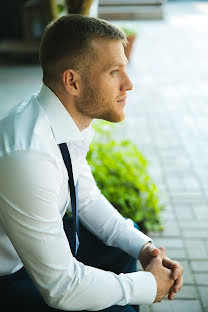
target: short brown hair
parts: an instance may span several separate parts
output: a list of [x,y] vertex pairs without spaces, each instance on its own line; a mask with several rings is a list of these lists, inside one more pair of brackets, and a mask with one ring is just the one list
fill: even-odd
[[89,62],[89,57],[93,52],[90,45],[91,39],[100,38],[119,40],[126,46],[127,40],[125,34],[119,29],[113,25],[101,19],[78,14],[69,14],[49,23],[46,27],[41,40],[39,52],[39,57],[43,72],[43,82],[53,83],[60,81],[62,73],[68,68],[70,68],[78,71]]

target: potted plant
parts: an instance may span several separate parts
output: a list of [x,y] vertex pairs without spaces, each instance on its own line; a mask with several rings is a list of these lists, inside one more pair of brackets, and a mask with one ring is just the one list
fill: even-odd
[[66,0],[66,4],[68,9],[68,13],[73,14],[78,14],[89,15],[91,6],[93,2],[93,0]]
[[125,53],[128,60],[130,59],[130,55],[133,47],[134,42],[137,36],[137,31],[134,29],[128,28],[123,26],[122,28],[121,26],[121,30],[126,34],[128,42],[127,46],[124,49]]
[[147,232],[151,230],[158,231],[163,229],[160,217],[160,213],[163,209],[163,205],[161,201],[160,192],[150,176],[148,172],[148,162],[146,159],[134,144],[128,140],[114,140],[112,133],[116,132],[111,130],[116,126],[107,122],[100,121],[93,124],[96,131],[96,134],[90,147],[87,157],[88,162],[91,167],[92,173],[99,188],[103,194],[122,215],[135,221],[139,226],[142,231]]

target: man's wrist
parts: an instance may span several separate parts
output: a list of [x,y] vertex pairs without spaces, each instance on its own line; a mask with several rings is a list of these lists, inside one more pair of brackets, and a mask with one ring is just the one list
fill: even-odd
[[150,244],[153,244],[151,243],[153,242],[149,241],[145,243],[142,247],[139,253],[139,261],[140,259],[140,258],[142,254],[142,253],[146,247]]

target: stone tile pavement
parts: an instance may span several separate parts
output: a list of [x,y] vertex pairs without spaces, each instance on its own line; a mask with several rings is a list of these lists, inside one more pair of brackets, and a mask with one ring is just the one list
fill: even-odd
[[[124,123],[125,130],[123,134],[133,140],[150,161],[150,173],[160,189],[164,194],[166,208],[162,215],[165,229],[162,233],[150,233],[156,245],[166,247],[169,256],[180,261],[184,267],[184,287],[173,302],[167,300],[150,306],[142,306],[141,312],[151,312],[164,311],[203,312],[208,311],[208,171],[208,47],[208,2],[170,2],[165,4],[166,18],[162,21],[154,21],[122,22],[122,25],[126,23],[138,29],[138,38],[134,48],[131,60],[127,70],[134,83],[134,89],[129,96],[128,104],[126,108],[126,119]],[[16,104],[26,95],[37,91],[41,85],[41,71],[38,65],[15,65],[9,66],[3,63],[0,67],[0,90],[1,98],[0,115],[3,116],[12,106]]]
[[[133,78],[134,90],[129,96],[129,101],[126,110],[126,117],[124,134],[135,142],[140,150],[144,153],[151,163],[150,173],[165,196],[166,208],[162,217],[166,229],[161,233],[149,233],[157,246],[165,246],[169,256],[181,262],[184,268],[184,287],[176,296],[174,301],[165,300],[151,306],[143,306],[141,312],[171,311],[196,312],[208,311],[208,186],[208,92],[208,2],[168,2],[166,6],[166,17],[164,21],[126,22],[126,26],[131,26],[138,30],[138,37],[128,69],[129,75]],[[115,24],[121,25],[121,21]]]

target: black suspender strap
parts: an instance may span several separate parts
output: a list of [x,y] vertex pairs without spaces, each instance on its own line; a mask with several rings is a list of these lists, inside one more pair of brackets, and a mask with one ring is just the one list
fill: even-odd
[[[66,143],[61,143],[59,145],[62,155],[64,162],[68,172],[68,182],[70,190],[71,205],[72,209],[73,226],[74,232],[73,230],[74,235],[73,242],[74,250],[72,250],[72,252],[74,256],[76,255],[79,244],[79,240],[78,236],[79,226],[78,216],[77,207],[77,200],[78,198],[76,190],[75,190],[73,173],[71,159]],[[76,188],[77,190],[78,185],[77,183]]]

